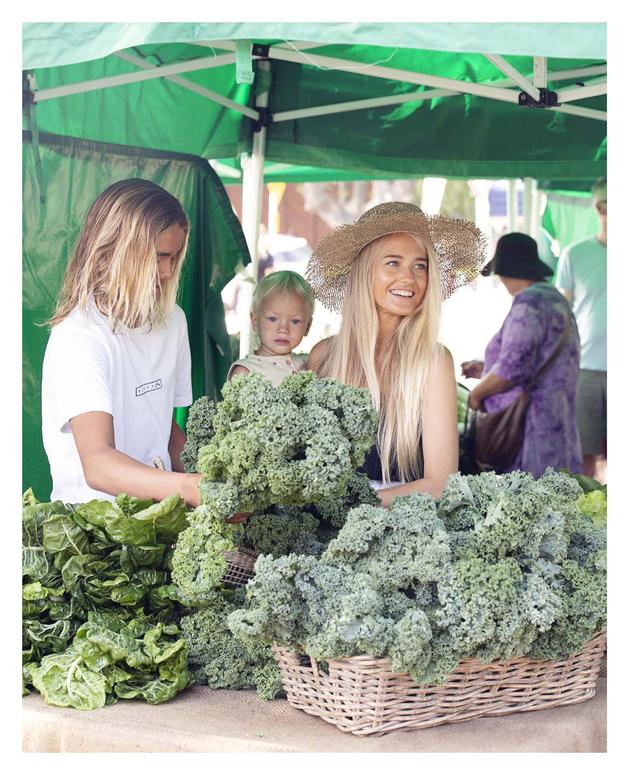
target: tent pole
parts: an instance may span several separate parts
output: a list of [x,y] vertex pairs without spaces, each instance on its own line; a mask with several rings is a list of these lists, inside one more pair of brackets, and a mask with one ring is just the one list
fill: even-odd
[[35,95],[35,101],[39,102],[60,97],[83,93],[96,90],[146,81],[157,78],[164,78],[169,76],[223,66],[235,62],[235,57],[231,54],[227,54],[220,57],[207,57],[195,60],[160,66],[152,66],[148,69],[114,76],[105,77],[68,85],[40,89]]
[[547,74],[547,57],[539,56],[534,56],[533,75],[534,86],[540,88],[547,88],[548,77]]
[[[190,91],[244,115],[256,121],[259,119],[259,114],[254,110],[238,103],[219,94],[203,87],[187,79],[174,75],[165,79],[178,85]],[[117,52],[113,55],[124,61],[126,61],[141,69],[148,70],[152,69],[152,65],[140,57],[123,52]]]
[[531,227],[530,234],[538,243],[540,232],[541,208],[541,196],[538,187],[538,182],[535,178],[530,181],[532,186],[531,207]]
[[507,206],[507,224],[508,232],[516,231],[517,213],[517,204],[516,179],[508,179]]
[[524,233],[531,235],[532,227],[533,188],[533,179],[529,177],[524,177],[524,224],[523,229]]
[[540,98],[540,92],[536,85],[532,83],[515,68],[510,65],[503,57],[495,54],[483,53],[483,56],[496,66],[499,70],[505,74],[524,91],[530,95],[534,99],[538,101]]
[[[251,257],[251,262],[242,275],[245,280],[242,284],[238,296],[238,315],[240,319],[240,358],[249,353],[252,339],[249,312],[254,287],[257,280],[259,255],[258,251],[259,231],[261,216],[263,191],[264,164],[267,128],[263,126],[254,133],[251,156],[243,156],[242,197],[242,226]],[[270,60],[258,60],[258,77],[263,85],[256,97],[256,108],[267,108],[270,85]]]

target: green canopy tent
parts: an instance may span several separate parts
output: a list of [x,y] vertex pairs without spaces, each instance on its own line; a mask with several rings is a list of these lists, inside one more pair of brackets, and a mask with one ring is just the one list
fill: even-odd
[[243,169],[243,228],[254,261],[265,161],[294,171],[328,178],[425,176],[589,180],[605,173],[606,127],[606,29],[604,24],[448,23],[427,24],[297,23],[27,23],[23,28],[24,113],[34,177],[43,191],[41,143],[53,136],[154,153],[181,154]]

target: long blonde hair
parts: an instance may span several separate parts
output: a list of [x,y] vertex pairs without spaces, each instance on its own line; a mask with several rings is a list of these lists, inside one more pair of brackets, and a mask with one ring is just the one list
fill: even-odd
[[384,482],[390,482],[392,465],[395,461],[402,481],[415,480],[420,477],[418,447],[421,435],[427,371],[434,358],[443,352],[437,341],[442,300],[438,255],[432,245],[412,234],[419,244],[425,246],[428,256],[428,282],[425,295],[418,309],[411,315],[402,319],[394,334],[381,352],[376,353],[379,324],[373,292],[373,271],[376,264],[391,251],[391,247],[398,235],[392,234],[378,238],[363,248],[353,263],[343,307],[341,330],[332,340],[320,373],[344,383],[368,388],[379,416],[378,445]]
[[[85,312],[91,295],[101,313],[107,316],[115,329],[121,325],[133,328],[162,324],[175,304],[181,269],[188,242],[189,222],[179,201],[158,185],[139,177],[116,182],[103,191],[92,204],[65,272],[54,315],[48,322],[52,326],[64,319],[76,306]],[[171,278],[161,282],[158,294],[158,267],[155,241],[159,234],[174,225],[179,225],[185,233],[184,243],[174,265]]]

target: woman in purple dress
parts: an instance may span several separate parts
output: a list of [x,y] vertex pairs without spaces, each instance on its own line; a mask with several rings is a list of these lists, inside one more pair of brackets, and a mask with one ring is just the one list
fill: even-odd
[[553,272],[539,258],[535,240],[525,234],[509,233],[498,239],[494,258],[482,272],[485,276],[496,273],[513,298],[512,306],[501,328],[488,344],[484,361],[469,361],[462,364],[463,374],[468,377],[483,377],[469,395],[470,407],[491,412],[501,410],[510,404],[553,354],[567,325],[571,329],[558,355],[530,390],[531,399],[526,418],[523,444],[513,464],[499,473],[519,469],[540,477],[546,467],[565,468],[575,473],[582,472],[582,460],[576,418],[575,398],[579,367],[579,336],[571,308],[559,291],[543,280]]

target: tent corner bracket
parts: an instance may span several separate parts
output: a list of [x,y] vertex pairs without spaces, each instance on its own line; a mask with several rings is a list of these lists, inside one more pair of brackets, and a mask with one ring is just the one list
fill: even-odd
[[519,106],[523,107],[542,108],[555,107],[559,105],[556,92],[543,88],[539,88],[540,99],[536,100],[524,91],[519,93],[518,102]]
[[269,59],[270,45],[264,44],[260,44],[254,43],[252,47],[252,56],[259,57],[263,59]]

